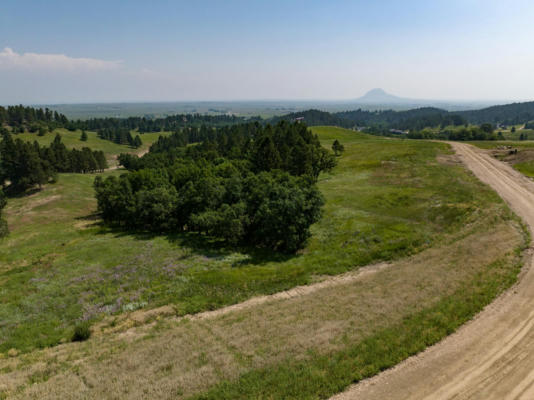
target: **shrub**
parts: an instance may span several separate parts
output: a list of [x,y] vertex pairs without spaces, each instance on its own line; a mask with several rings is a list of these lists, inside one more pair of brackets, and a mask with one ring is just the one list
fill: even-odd
[[87,322],[81,322],[76,325],[74,329],[73,335],[71,340],[74,342],[84,341],[88,339],[89,339],[90,335],[91,335],[90,324]]

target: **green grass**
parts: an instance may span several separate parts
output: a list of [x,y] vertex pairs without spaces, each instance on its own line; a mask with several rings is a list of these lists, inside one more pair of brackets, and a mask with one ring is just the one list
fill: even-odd
[[[171,132],[144,133],[140,135],[143,145],[138,149],[131,148],[130,146],[117,144],[111,141],[100,139],[95,132],[87,131],[88,141],[80,141],[81,134],[81,130],[71,131],[61,128],[47,133],[43,136],[39,136],[35,133],[24,133],[14,135],[14,139],[19,138],[26,141],[36,141],[41,145],[49,145],[53,140],[58,132],[61,135],[63,143],[69,148],[74,148],[79,149],[83,147],[88,147],[94,150],[100,150],[104,152],[111,166],[115,164],[115,156],[121,153],[130,152],[141,152],[145,151],[157,140],[160,135],[169,135]],[[133,135],[137,134],[135,131],[131,131]]]
[[319,187],[326,199],[323,219],[311,228],[313,235],[306,248],[298,255],[291,257],[250,249],[233,249],[198,235],[178,235],[160,236],[141,233],[133,234],[112,231],[101,225],[96,217],[92,186],[94,175],[62,174],[58,182],[31,196],[10,199],[6,212],[12,233],[3,241],[0,252],[0,351],[16,348],[21,351],[54,345],[71,337],[76,324],[83,320],[96,321],[107,315],[168,304],[174,304],[178,314],[199,312],[242,301],[255,295],[272,293],[314,281],[318,275],[337,274],[374,262],[402,257],[425,249],[459,227],[481,217],[484,211],[504,206],[497,195],[460,167],[437,163],[436,155],[450,152],[446,144],[423,141],[384,139],[342,129],[318,127],[313,129],[328,148],[334,139],[339,139],[346,149],[334,172],[320,176]]
[[[527,140],[533,140],[534,138],[534,131],[530,129],[519,129],[523,126],[519,125],[516,125],[516,130],[515,132],[511,132],[511,127],[506,130],[501,130],[505,139],[507,140],[514,141],[519,141],[521,134],[525,135],[527,136]],[[496,130],[497,133],[500,130]]]
[[252,399],[324,399],[342,391],[351,384],[372,376],[395,365],[410,356],[418,353],[452,333],[461,325],[469,320],[500,293],[515,282],[520,269],[519,263],[511,267],[504,262],[496,262],[488,266],[471,281],[467,282],[450,296],[444,297],[434,305],[404,318],[401,323],[388,327],[356,343],[350,344],[342,350],[328,354],[311,354],[308,360],[296,361],[292,359],[264,368],[253,370],[244,374],[237,381],[223,381],[205,393],[193,396],[189,400]]
[[512,148],[523,149],[527,149],[534,148],[534,141],[470,141],[466,142],[482,149],[495,149],[499,147],[506,146],[511,146]]
[[525,175],[529,177],[534,178],[534,161],[527,161],[525,162],[517,163],[513,165],[514,168]]

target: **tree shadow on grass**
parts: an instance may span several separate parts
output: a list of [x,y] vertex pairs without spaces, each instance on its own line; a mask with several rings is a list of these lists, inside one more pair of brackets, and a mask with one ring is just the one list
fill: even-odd
[[231,266],[236,268],[254,265],[262,265],[271,262],[284,262],[300,256],[297,254],[290,254],[278,252],[270,249],[239,245],[233,245],[221,239],[203,234],[190,232],[154,232],[142,230],[135,230],[123,227],[106,224],[101,218],[99,213],[92,213],[75,219],[94,222],[88,226],[98,228],[97,234],[106,235],[110,234],[116,237],[131,237],[140,241],[148,241],[162,237],[174,245],[190,249],[196,254],[215,260],[224,258],[232,254],[239,253],[245,256],[233,262]]
[[105,225],[101,218],[100,214],[97,212],[93,212],[90,214],[78,217],[74,217],[76,221],[85,222],[85,227],[92,227],[101,228],[105,227]]
[[31,188],[23,190],[24,189],[16,188],[12,187],[12,185],[10,185],[3,189],[3,190],[5,194],[8,198],[18,198],[27,197],[35,194],[42,191],[42,188],[36,187]]

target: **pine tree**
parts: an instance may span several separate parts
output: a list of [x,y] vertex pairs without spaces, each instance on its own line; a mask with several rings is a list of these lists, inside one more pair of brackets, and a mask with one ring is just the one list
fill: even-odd
[[136,135],[134,141],[133,145],[135,148],[139,148],[142,144],[142,143],[141,139],[139,135]]
[[259,171],[268,171],[274,169],[279,168],[281,164],[280,156],[270,136],[264,136],[258,140],[255,153],[255,157],[254,161],[256,165],[256,169]]
[[88,136],[85,130],[82,130],[81,136],[80,139],[82,141],[86,141],[88,140]]

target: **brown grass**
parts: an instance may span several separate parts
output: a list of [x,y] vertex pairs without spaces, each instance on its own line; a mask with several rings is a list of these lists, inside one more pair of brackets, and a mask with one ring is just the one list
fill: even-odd
[[461,164],[461,160],[459,158],[456,154],[439,154],[436,158],[436,162],[446,165],[459,165]]
[[352,280],[333,280],[331,284],[293,296],[274,296],[246,307],[234,308],[226,312],[206,313],[202,317],[186,318],[173,318],[171,309],[148,316],[132,313],[129,324],[139,326],[128,329],[125,320],[120,321],[120,332],[96,335],[87,342],[68,344],[11,358],[0,359],[1,389],[12,398],[64,399],[87,398],[179,398],[202,390],[223,379],[231,379],[251,369],[269,365],[290,357],[296,359],[306,358],[312,352],[323,353],[342,348],[347,342],[353,342],[400,320],[405,316],[431,304],[457,288],[491,263],[504,257],[510,263],[518,261],[512,250],[522,242],[521,230],[513,223],[497,222],[491,226],[468,226],[441,245]]

